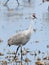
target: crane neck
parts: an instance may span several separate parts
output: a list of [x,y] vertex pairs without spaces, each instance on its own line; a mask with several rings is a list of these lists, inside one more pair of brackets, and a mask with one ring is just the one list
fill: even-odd
[[29,26],[29,30],[32,31],[33,31],[33,21],[31,21]]

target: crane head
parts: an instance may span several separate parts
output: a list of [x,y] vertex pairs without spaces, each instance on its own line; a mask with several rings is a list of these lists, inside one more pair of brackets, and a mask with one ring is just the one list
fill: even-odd
[[8,39],[8,45],[10,48],[10,45],[11,47],[10,42],[12,40]]
[[9,47],[12,45],[8,44]]
[[9,46],[13,45],[13,41],[10,37],[10,39],[8,39],[8,44]]

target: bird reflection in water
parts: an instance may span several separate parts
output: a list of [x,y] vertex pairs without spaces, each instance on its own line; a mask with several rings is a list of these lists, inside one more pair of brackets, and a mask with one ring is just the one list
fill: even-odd
[[[10,0],[7,0],[4,5],[4,6],[8,6],[7,5],[9,1]],[[19,2],[20,1],[16,0],[18,5],[19,7]]]

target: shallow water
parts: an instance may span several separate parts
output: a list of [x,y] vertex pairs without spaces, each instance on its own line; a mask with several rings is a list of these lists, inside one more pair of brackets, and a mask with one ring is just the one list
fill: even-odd
[[[44,52],[45,52],[45,55],[44,56],[48,54],[46,52],[49,50],[46,46],[47,45],[49,45],[49,13],[48,9],[49,3],[48,5],[49,2],[44,3],[44,5],[42,2],[42,5],[40,0],[40,2],[37,0],[32,1],[32,0],[31,1],[31,3],[27,3],[29,2],[27,0],[23,1],[25,0],[21,1],[23,0],[20,1],[20,5],[18,6],[16,1],[13,2],[13,0],[10,0],[5,8],[4,4],[4,0],[3,0],[1,1],[0,2],[0,37],[3,41],[4,42],[0,43],[0,52],[4,53],[4,55],[2,58],[0,55],[0,60],[5,60],[6,55],[7,57],[7,52],[11,51],[9,52],[13,51],[11,52],[16,51],[17,46],[14,46],[8,47],[7,42],[8,39],[14,34],[18,32],[26,29],[29,28],[29,24],[31,23],[32,27],[36,29],[36,32],[33,32],[33,33],[29,42],[23,47],[28,48],[29,48],[30,51],[34,51],[32,50],[36,51],[40,50]],[[33,58],[35,57],[33,57],[28,54],[27,57],[32,58],[30,59],[34,61],[30,62],[34,64],[34,62],[37,60]],[[37,19],[33,20],[32,18],[32,14],[35,13],[36,13],[36,15]],[[41,57],[42,59],[42,56],[44,55],[40,54],[36,57]],[[36,41],[40,41],[38,43],[34,42]],[[10,65],[12,64],[7,64]],[[14,65],[13,63],[12,65]]]

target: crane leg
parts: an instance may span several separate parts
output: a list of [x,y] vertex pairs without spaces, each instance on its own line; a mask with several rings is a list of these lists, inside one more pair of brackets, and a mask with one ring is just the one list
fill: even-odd
[[27,1],[30,3],[30,0]]
[[20,45],[17,47],[17,48],[14,59],[16,58],[16,55],[19,49]]
[[7,0],[4,5],[6,6],[9,0]]
[[19,1],[17,0],[16,0],[18,4],[19,6]]
[[23,60],[22,55],[22,44],[21,47],[21,65],[22,65],[22,58]]

